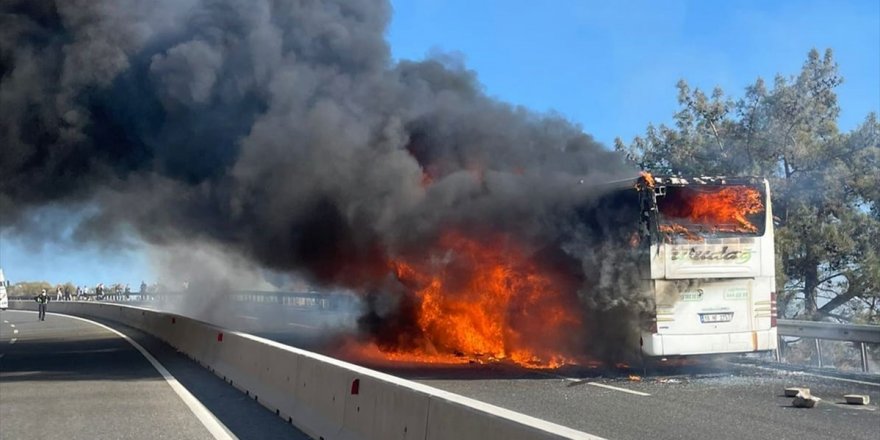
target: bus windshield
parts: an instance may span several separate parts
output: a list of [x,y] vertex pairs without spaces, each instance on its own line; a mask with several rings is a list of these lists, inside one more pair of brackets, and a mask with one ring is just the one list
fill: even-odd
[[665,195],[657,196],[657,206],[659,214],[659,229],[661,233],[695,239],[700,239],[706,236],[762,236],[765,228],[765,198],[761,187],[749,185],[699,185],[673,186],[665,186]]

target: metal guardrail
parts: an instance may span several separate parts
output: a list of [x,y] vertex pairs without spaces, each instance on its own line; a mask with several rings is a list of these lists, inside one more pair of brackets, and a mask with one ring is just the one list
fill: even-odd
[[[822,368],[822,354],[820,340],[848,341],[858,344],[860,352],[862,371],[869,372],[867,344],[880,344],[880,325],[867,325],[845,324],[823,322],[788,320],[779,320],[777,326],[777,333],[780,338],[784,336],[814,339],[818,366]],[[778,346],[783,347],[781,339]]]
[[[314,292],[283,292],[261,291],[233,291],[221,298],[233,302],[265,304],[274,304],[304,309],[335,310],[350,306],[354,299],[348,295]],[[162,303],[178,301],[193,293],[178,291],[156,291],[143,294],[136,292],[125,294],[112,292],[99,297],[92,293],[83,296],[70,298],[62,301],[96,301],[137,304]],[[33,300],[33,295],[17,295],[9,300],[29,301]],[[50,300],[55,302],[55,296],[51,295]]]
[[831,340],[872,343],[880,343],[880,325],[869,325],[841,324],[824,322],[787,320],[779,320],[777,326],[778,334],[786,336],[793,336]]

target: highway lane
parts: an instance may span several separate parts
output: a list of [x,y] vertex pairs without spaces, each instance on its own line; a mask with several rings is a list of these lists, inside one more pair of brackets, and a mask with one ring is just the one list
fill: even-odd
[[[880,413],[876,403],[880,395],[880,387],[876,384],[854,383],[787,372],[731,366],[727,372],[713,367],[703,371],[646,377],[635,383],[625,377],[610,377],[587,372],[567,375],[531,373],[499,372],[488,378],[485,374],[460,372],[450,378],[423,372],[408,375],[419,382],[610,439],[736,439],[753,438],[815,440],[833,438],[880,439]],[[805,386],[824,400],[815,409],[798,409],[791,406],[791,399],[783,396],[783,389],[789,386]],[[843,404],[843,394],[870,394],[872,402],[869,406],[852,406]]]
[[[6,310],[0,314],[0,439],[131,439],[308,438],[272,413],[157,339],[127,327],[113,324],[114,328],[145,348],[172,379],[168,381],[148,359],[131,344],[111,330],[80,319],[50,313],[44,321],[38,321],[34,312]],[[182,394],[174,388],[185,388]]]
[[229,329],[257,335],[298,347],[313,350],[319,350],[340,337],[351,334],[357,327],[358,312],[354,310],[321,310],[269,303],[244,303],[213,300],[209,298],[192,296],[176,302],[132,301],[121,303],[130,305],[183,315]]
[[[570,369],[564,372],[534,372],[507,365],[474,365],[462,367],[435,368],[422,366],[394,367],[366,365],[406,378],[452,392],[611,439],[728,439],[763,438],[807,440],[833,438],[878,439],[880,386],[875,375],[872,385],[800,374],[795,372],[725,364],[682,368],[665,368],[638,382],[627,380],[630,371],[600,371],[592,369]],[[322,351],[322,344],[332,340],[334,323],[346,321],[350,329],[355,319],[349,314],[262,305],[237,305],[233,307],[214,309],[221,312],[215,323],[250,332],[295,346]],[[782,389],[788,386],[807,386],[824,401],[816,409],[798,409],[790,407],[791,399],[782,397]],[[871,395],[872,404],[865,407],[841,405],[842,395],[851,393]]]

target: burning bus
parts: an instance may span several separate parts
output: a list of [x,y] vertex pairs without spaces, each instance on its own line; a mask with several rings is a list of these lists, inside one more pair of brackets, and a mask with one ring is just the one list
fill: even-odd
[[637,245],[640,264],[645,265],[647,295],[653,299],[654,309],[644,314],[639,342],[644,355],[657,356],[733,353],[773,350],[777,347],[774,230],[768,181],[759,178],[697,177],[691,178],[643,174],[635,184],[640,214],[640,234]]
[[645,175],[599,186],[582,184],[569,193],[571,203],[559,212],[560,232],[549,240],[527,240],[523,236],[500,231],[484,231],[479,235],[452,228],[443,230],[434,240],[426,241],[412,252],[401,252],[387,262],[394,282],[382,285],[381,294],[366,297],[369,311],[359,322],[386,361],[425,363],[471,363],[508,362],[531,368],[556,368],[564,365],[627,362],[639,357],[751,352],[776,349],[776,321],[773,228],[768,183],[760,178],[691,178]]

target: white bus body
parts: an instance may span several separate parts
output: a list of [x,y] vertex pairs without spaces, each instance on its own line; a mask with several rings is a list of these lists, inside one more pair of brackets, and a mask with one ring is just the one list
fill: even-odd
[[[776,317],[774,232],[769,186],[765,179],[747,178],[703,178],[655,177],[650,185],[642,190],[653,193],[651,207],[655,230],[650,245],[650,286],[656,307],[655,314],[642,329],[640,341],[642,352],[649,356],[666,356],[735,353],[775,350],[777,346]],[[711,195],[724,188],[740,189],[747,188],[760,192],[762,211],[754,214],[754,230],[743,230],[738,224],[719,229],[703,223],[681,226],[672,233],[659,231],[666,220],[663,199],[683,191]]]

